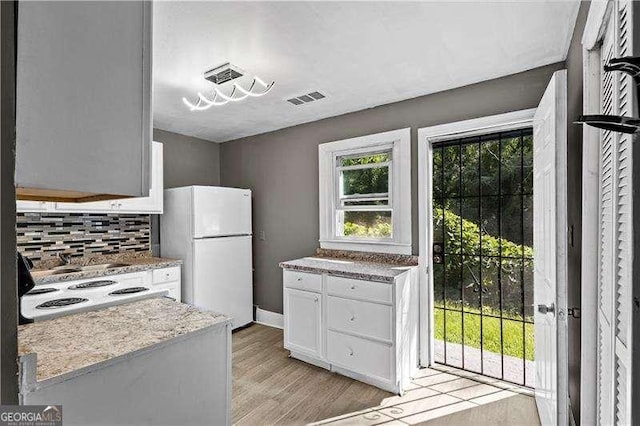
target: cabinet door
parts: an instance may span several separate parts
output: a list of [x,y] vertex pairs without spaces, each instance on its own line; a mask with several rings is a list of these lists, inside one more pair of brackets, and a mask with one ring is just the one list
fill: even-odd
[[111,200],[107,201],[88,202],[78,203],[65,203],[61,202],[55,203],[55,208],[53,209],[57,212],[75,212],[98,213],[114,213],[117,208],[117,200]]
[[149,196],[145,197],[140,197],[118,200],[117,203],[117,209],[123,213],[144,213],[163,214],[163,147],[162,143],[156,142],[152,142],[152,161],[151,186]]
[[45,212],[53,210],[55,203],[42,201],[31,201],[17,200],[16,205],[17,212]]
[[163,210],[163,145],[157,142],[153,142],[152,147],[152,186],[149,196],[105,201],[77,203],[55,203],[55,210],[59,212],[113,213],[121,213],[126,214],[143,213],[161,214]]
[[19,194],[60,194],[55,197],[81,199],[96,195],[110,196],[142,196],[148,193],[150,183],[151,109],[152,1],[126,1],[122,2],[20,2],[18,14],[16,94],[16,184]]
[[320,358],[322,357],[322,323],[321,308],[322,302],[320,294],[288,288],[284,292],[285,296],[284,301],[284,309],[285,323],[284,327],[285,347],[289,350]]

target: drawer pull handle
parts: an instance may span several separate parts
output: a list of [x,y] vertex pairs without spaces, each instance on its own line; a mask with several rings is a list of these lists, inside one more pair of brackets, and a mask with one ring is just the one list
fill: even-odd
[[349,356],[354,356],[354,352],[352,348],[349,348]]
[[353,314],[352,313],[349,320],[353,322],[355,319],[355,315]]
[[303,278],[299,277],[297,279],[298,282],[302,281],[302,279]]
[[319,300],[320,299],[316,296],[314,299],[314,302],[318,302]]
[[355,284],[352,284],[350,288],[352,289],[350,290],[355,290],[356,288]]

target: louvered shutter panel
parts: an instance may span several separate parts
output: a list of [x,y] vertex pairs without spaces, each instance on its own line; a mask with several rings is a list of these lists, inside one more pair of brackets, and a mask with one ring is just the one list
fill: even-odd
[[[631,329],[633,237],[632,206],[632,136],[605,130],[602,134],[600,158],[600,225],[598,311],[598,420],[601,425],[619,424],[624,425],[631,423]],[[601,54],[603,65],[611,58],[631,55],[631,19],[632,9],[630,1],[615,1],[604,36]],[[620,72],[606,73],[602,72],[602,114],[635,116],[633,102],[634,83],[630,77]]]

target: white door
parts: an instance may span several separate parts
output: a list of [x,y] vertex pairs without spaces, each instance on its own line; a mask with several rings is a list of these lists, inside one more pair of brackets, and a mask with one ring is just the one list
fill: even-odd
[[322,305],[321,295],[316,293],[287,288],[284,291],[284,344],[286,349],[303,354],[316,357],[322,357],[322,344],[321,303]]
[[[599,159],[598,228],[598,271],[597,314],[589,324],[597,328],[597,356],[596,417],[599,424],[635,425],[639,422],[633,416],[638,404],[634,405],[638,383],[634,362],[636,342],[637,310],[635,306],[638,286],[637,269],[637,228],[637,174],[635,170],[638,145],[638,136],[602,130],[598,144],[600,151]],[[630,1],[609,1],[609,13],[602,39],[600,71],[611,58],[631,56],[637,48],[637,24],[637,7]],[[601,113],[631,117],[638,117],[638,111],[634,100],[635,84],[631,77],[621,72],[602,72],[600,76]]]
[[536,401],[542,425],[568,425],[568,366],[566,309],[567,273],[567,236],[566,165],[567,155],[566,70],[560,70],[553,75],[534,116],[534,270],[535,334]]
[[251,237],[246,235],[241,237],[213,238],[194,240],[193,276],[193,305],[203,309],[225,314],[232,317],[232,325],[234,329],[253,322],[252,248]]
[[193,238],[200,238],[216,236],[245,235],[251,234],[251,191],[244,189],[217,187],[193,186]]

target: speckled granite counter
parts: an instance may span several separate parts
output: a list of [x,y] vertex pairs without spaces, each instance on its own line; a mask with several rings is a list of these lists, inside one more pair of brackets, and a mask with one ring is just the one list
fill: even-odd
[[127,273],[178,266],[182,265],[182,260],[165,258],[153,257],[147,254],[134,254],[124,253],[120,254],[103,256],[97,256],[67,265],[71,268],[106,263],[127,263],[124,266],[103,270],[82,271],[72,272],[61,274],[52,274],[45,268],[50,268],[58,265],[38,265],[42,269],[35,269],[31,271],[33,277],[36,284],[50,284],[60,282],[94,278]]
[[230,317],[215,313],[203,312],[192,306],[176,302],[167,298],[154,298],[94,311],[61,317],[46,321],[19,326],[18,331],[19,355],[24,356],[31,353],[37,354],[37,380],[42,381],[123,356],[205,328],[230,322]]
[[349,259],[345,258],[325,257],[307,257],[279,263],[281,268],[305,272],[318,273],[326,273],[330,275],[340,276],[370,281],[387,282],[393,282],[396,277],[416,266],[412,265],[393,263],[375,262],[353,258]]

